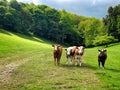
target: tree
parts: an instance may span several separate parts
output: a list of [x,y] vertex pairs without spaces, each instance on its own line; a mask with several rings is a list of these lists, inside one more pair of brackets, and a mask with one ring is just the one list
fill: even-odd
[[7,6],[7,0],[0,0],[0,6]]
[[45,23],[47,23],[45,19],[44,12],[42,10],[37,7],[35,8],[34,8],[32,16],[32,23],[33,21],[32,26],[32,30],[33,34],[39,36],[39,37],[43,37],[46,35],[44,34],[48,34],[44,31],[46,31],[47,24]]
[[93,42],[93,41],[95,38],[96,37],[99,35],[107,34],[105,33],[106,32],[102,30],[104,30],[103,27],[102,21],[98,19],[93,18],[89,18],[87,19],[82,21],[81,20],[79,24],[78,29],[81,35],[84,39],[84,42],[86,46],[92,46]]
[[103,36],[98,36],[94,39],[96,40],[93,40],[93,44],[94,46],[105,45],[107,46],[109,44],[117,41],[118,40],[113,37],[114,36],[109,36],[105,35]]
[[19,3],[15,0],[10,0],[9,5],[11,7],[19,11],[21,10],[21,7]]
[[0,6],[0,27],[4,27],[5,20],[4,19],[4,18],[6,11],[7,8],[4,6]]
[[119,34],[120,28],[120,23],[119,25],[120,21],[120,5],[116,5],[118,6],[112,7],[110,6],[108,9],[108,13],[104,19],[103,18],[104,25],[108,32],[108,36],[109,35],[113,36],[120,41],[120,32]]
[[46,18],[49,31],[48,30],[47,36],[48,34],[48,39],[53,40],[51,41],[59,42],[60,41],[59,38],[59,34],[60,36],[59,32],[60,34],[59,29],[59,24],[60,16],[59,12],[55,9],[53,9],[48,7],[46,8],[45,9],[45,14]]

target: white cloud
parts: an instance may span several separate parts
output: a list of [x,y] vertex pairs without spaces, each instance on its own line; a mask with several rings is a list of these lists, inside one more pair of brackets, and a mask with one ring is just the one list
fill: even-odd
[[92,5],[95,5],[96,4],[96,0],[93,0],[92,3]]
[[[30,3],[34,3],[36,5],[41,4],[40,0],[16,0],[19,2]],[[11,0],[6,0],[9,1]]]
[[32,0],[30,1],[36,5],[40,4],[41,3],[40,0]]
[[73,2],[75,0],[54,0],[52,1],[61,2]]

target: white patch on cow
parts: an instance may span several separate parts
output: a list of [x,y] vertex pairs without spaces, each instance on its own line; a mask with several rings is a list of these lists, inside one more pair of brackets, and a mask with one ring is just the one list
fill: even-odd
[[74,47],[70,47],[68,48],[67,49],[66,54],[69,55],[70,55],[72,49],[73,52]]
[[55,45],[54,48],[55,51],[57,51],[57,45]]
[[83,47],[81,46],[79,47],[78,48],[78,52],[80,55],[83,51]]
[[99,50],[98,54],[102,53],[100,52]]
[[101,51],[103,52],[105,50],[102,49]]

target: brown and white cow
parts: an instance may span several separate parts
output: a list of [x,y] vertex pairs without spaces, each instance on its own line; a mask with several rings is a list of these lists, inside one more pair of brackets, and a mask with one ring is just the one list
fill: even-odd
[[62,53],[62,46],[58,44],[55,44],[51,46],[54,47],[53,54],[54,59],[54,63],[55,65],[59,65],[60,63],[60,61]]
[[67,65],[69,61],[68,61],[70,58],[70,64],[72,64],[74,57],[75,49],[78,47],[76,46],[70,46],[72,47],[67,47],[69,48],[65,49],[66,53],[66,57],[67,59],[66,63]]
[[107,50],[105,50],[101,49],[103,50],[98,50],[99,54],[98,52],[98,67],[100,67],[100,62],[102,65],[103,70],[104,68],[105,62],[107,58]]
[[84,54],[84,47],[83,46],[79,46],[79,47],[75,49],[74,56],[74,60],[76,61],[77,60],[80,67],[82,63],[82,57]]

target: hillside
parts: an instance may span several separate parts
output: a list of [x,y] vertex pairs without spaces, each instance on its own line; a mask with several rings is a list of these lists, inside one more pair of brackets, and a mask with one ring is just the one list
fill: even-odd
[[2,29],[0,29],[0,38],[1,36],[0,41],[0,52],[1,50],[0,55],[3,53],[7,53],[6,54],[8,53],[20,51],[25,51],[33,49],[31,50],[37,50],[39,47],[39,49],[42,48],[46,48],[50,47],[50,42],[47,41],[42,39],[36,38],[38,37],[27,36],[17,33],[13,33],[6,31]]
[[65,65],[66,61],[64,49],[62,54],[61,65],[59,66],[55,66],[53,62],[51,42],[41,39],[35,37],[31,37],[19,34],[13,33],[0,29],[0,90],[38,90],[42,89],[47,90],[60,90],[58,89],[65,90],[97,90],[95,89],[102,90],[119,90],[120,88],[120,60],[119,62],[120,56],[120,43],[114,44],[104,49],[107,49],[108,56],[105,67],[105,70],[101,69],[102,68],[98,69],[97,59],[98,49],[100,49],[104,47],[86,48],[85,50],[85,54],[83,58],[83,63],[82,67],[77,66],[73,65]]

